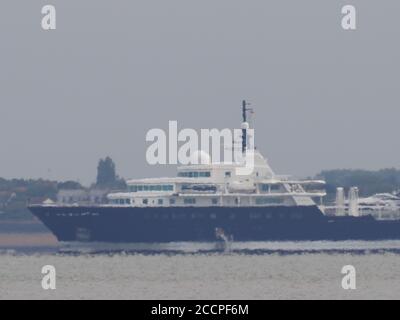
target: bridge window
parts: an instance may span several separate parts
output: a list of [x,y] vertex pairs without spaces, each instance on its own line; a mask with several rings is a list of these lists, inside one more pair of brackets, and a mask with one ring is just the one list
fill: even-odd
[[218,203],[218,199],[217,198],[213,198],[212,200],[212,204],[215,205],[219,204]]
[[199,177],[210,177],[210,172],[200,172],[199,175]]
[[143,204],[147,205],[148,203],[148,199],[143,199],[142,202]]
[[180,177],[199,178],[200,177],[210,177],[211,175],[212,174],[208,171],[194,171],[192,172],[179,172],[178,175]]
[[162,205],[163,203],[163,199],[158,199],[158,205]]
[[132,192],[137,192],[137,186],[136,185],[132,185],[130,186],[129,187],[129,191]]
[[156,184],[154,185],[133,185],[129,186],[129,190],[130,192],[153,191],[173,191],[173,185],[166,185]]

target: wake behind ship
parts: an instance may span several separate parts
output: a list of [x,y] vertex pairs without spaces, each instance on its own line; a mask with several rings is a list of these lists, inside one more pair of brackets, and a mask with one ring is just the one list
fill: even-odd
[[242,107],[243,117],[241,147],[243,154],[250,154],[254,159],[254,169],[250,175],[238,175],[236,169],[243,164],[233,163],[213,163],[207,154],[200,152],[194,156],[201,158],[200,164],[192,164],[179,167],[177,177],[169,178],[155,178],[131,180],[127,182],[128,191],[108,194],[109,204],[93,205],[71,205],[52,203],[29,206],[30,211],[44,223],[61,242],[141,243],[179,242],[188,241],[214,242],[221,239],[239,241],[286,240],[343,240],[358,239],[363,240],[400,239],[400,220],[379,220],[370,215],[325,215],[323,206],[317,204],[326,195],[323,189],[325,182],[318,180],[292,180],[285,176],[276,175],[260,152],[251,146],[248,138],[249,124],[247,120],[248,109],[245,100]]

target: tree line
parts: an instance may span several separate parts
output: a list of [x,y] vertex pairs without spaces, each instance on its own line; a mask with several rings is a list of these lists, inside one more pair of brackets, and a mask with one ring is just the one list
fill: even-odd
[[126,185],[125,181],[117,175],[115,163],[109,156],[98,161],[96,182],[88,188],[75,181],[54,181],[42,179],[8,179],[0,178],[0,218],[29,218],[32,216],[26,206],[30,203],[40,203],[47,199],[55,201],[57,197],[57,193],[61,190],[95,189],[118,190],[125,189]]
[[[96,182],[87,188],[75,181],[65,181],[61,182],[42,179],[6,179],[0,178],[0,218],[16,218],[20,217],[27,218],[32,217],[26,207],[30,203],[40,203],[47,199],[56,200],[57,194],[59,190],[90,189],[123,190],[127,187],[124,179],[119,177],[116,172],[116,165],[110,157],[106,157],[98,161]],[[345,187],[346,193],[351,186],[358,186],[360,196],[369,196],[376,193],[391,192],[400,190],[400,170],[393,168],[388,168],[375,171],[342,169],[332,170],[325,170],[316,175],[316,179],[322,179],[326,181],[327,201],[332,201],[335,197],[337,187]]]

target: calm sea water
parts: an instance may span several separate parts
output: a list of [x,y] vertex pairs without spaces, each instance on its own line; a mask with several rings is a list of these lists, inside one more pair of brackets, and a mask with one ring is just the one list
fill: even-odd
[[[15,251],[3,250],[0,254],[0,299],[182,299],[400,299],[400,241],[364,242],[349,242],[270,242],[235,244],[230,252],[211,252],[198,251],[199,244],[186,244],[182,254],[175,251],[162,251],[157,253],[71,254],[49,253],[19,250]],[[43,290],[41,286],[41,270],[44,265],[55,265],[57,275],[56,290]],[[356,290],[344,290],[341,285],[343,275],[341,272],[342,266],[351,264],[356,268]]]

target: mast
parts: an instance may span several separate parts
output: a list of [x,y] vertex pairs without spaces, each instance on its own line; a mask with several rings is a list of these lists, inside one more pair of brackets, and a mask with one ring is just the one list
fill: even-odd
[[242,126],[242,153],[246,153],[247,147],[247,130],[249,129],[249,125],[247,122],[247,111],[250,111],[251,109],[247,107],[251,104],[245,101],[247,100],[243,100],[242,103],[242,121],[243,119]]

